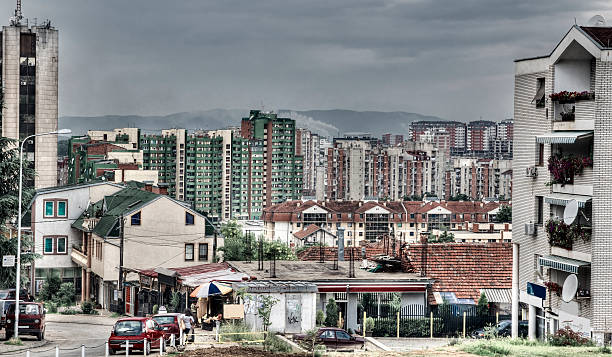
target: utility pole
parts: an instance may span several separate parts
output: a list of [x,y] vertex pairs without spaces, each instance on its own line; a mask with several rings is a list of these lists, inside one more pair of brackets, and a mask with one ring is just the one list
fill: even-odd
[[123,314],[124,309],[124,305],[123,270],[124,243],[124,219],[123,214],[120,217],[120,247],[119,245],[120,251],[119,271],[118,288],[119,292],[118,301],[118,313]]

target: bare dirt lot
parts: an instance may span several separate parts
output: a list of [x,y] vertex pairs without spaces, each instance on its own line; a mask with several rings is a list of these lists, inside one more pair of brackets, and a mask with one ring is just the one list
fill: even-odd
[[[224,348],[207,348],[198,350],[188,351],[181,355],[181,357],[241,357],[245,356],[250,357],[285,357],[289,354],[279,353],[275,353],[259,349],[236,346]],[[293,356],[299,357],[301,356],[305,357],[310,355],[304,354],[290,354]]]

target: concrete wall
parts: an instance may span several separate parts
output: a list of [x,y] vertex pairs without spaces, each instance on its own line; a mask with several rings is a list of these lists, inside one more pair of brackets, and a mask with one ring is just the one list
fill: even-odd
[[555,92],[566,91],[586,91],[590,90],[590,83],[591,61],[590,60],[565,60],[558,62],[555,66],[555,80],[554,82]]
[[289,330],[287,324],[287,303],[286,299],[287,295],[301,295],[301,329],[300,334],[315,327],[316,323],[316,293],[267,293],[265,294],[252,294],[254,300],[247,300],[245,303],[245,322],[255,331],[263,331],[261,318],[257,314],[257,301],[263,296],[268,295],[279,300],[272,308],[270,318],[271,323],[269,330],[273,332],[290,333],[299,333],[294,331]]
[[3,48],[2,75],[2,79],[4,98],[4,107],[0,109],[2,112],[2,118],[3,122],[2,129],[2,136],[14,139],[19,139],[19,90],[20,84],[19,80],[20,72],[19,68],[20,50],[20,27],[12,27],[3,26],[2,31],[3,40],[2,43]]
[[[36,133],[43,133],[58,130],[58,55],[59,41],[58,30],[41,28],[35,28],[36,36],[36,66],[35,129]],[[57,185],[57,135],[47,135],[36,137],[35,150],[35,170],[37,174],[35,181],[35,188],[52,187]]]

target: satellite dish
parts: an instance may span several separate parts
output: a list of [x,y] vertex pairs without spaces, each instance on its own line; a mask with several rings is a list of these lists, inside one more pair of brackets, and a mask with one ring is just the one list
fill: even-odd
[[589,19],[588,24],[589,26],[598,27],[602,27],[606,26],[606,21],[604,17],[600,15],[596,15]]
[[563,284],[562,293],[562,300],[565,302],[570,302],[574,297],[577,291],[578,287],[578,279],[576,275],[574,274],[570,274],[565,280]]
[[563,220],[565,224],[570,225],[574,222],[577,216],[578,212],[578,203],[576,200],[572,200],[567,203],[565,207],[563,216]]

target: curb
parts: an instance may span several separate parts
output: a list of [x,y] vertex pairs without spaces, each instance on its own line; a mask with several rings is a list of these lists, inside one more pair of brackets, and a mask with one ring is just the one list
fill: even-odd
[[39,341],[39,344],[37,343],[33,345],[29,346],[15,346],[19,348],[11,349],[4,351],[0,351],[0,356],[3,355],[11,354],[15,352],[17,352],[29,350],[46,346],[51,341],[45,340],[41,341]]
[[381,342],[371,337],[366,337],[366,342],[368,342],[375,346],[377,348],[383,351],[391,351],[393,350]]

